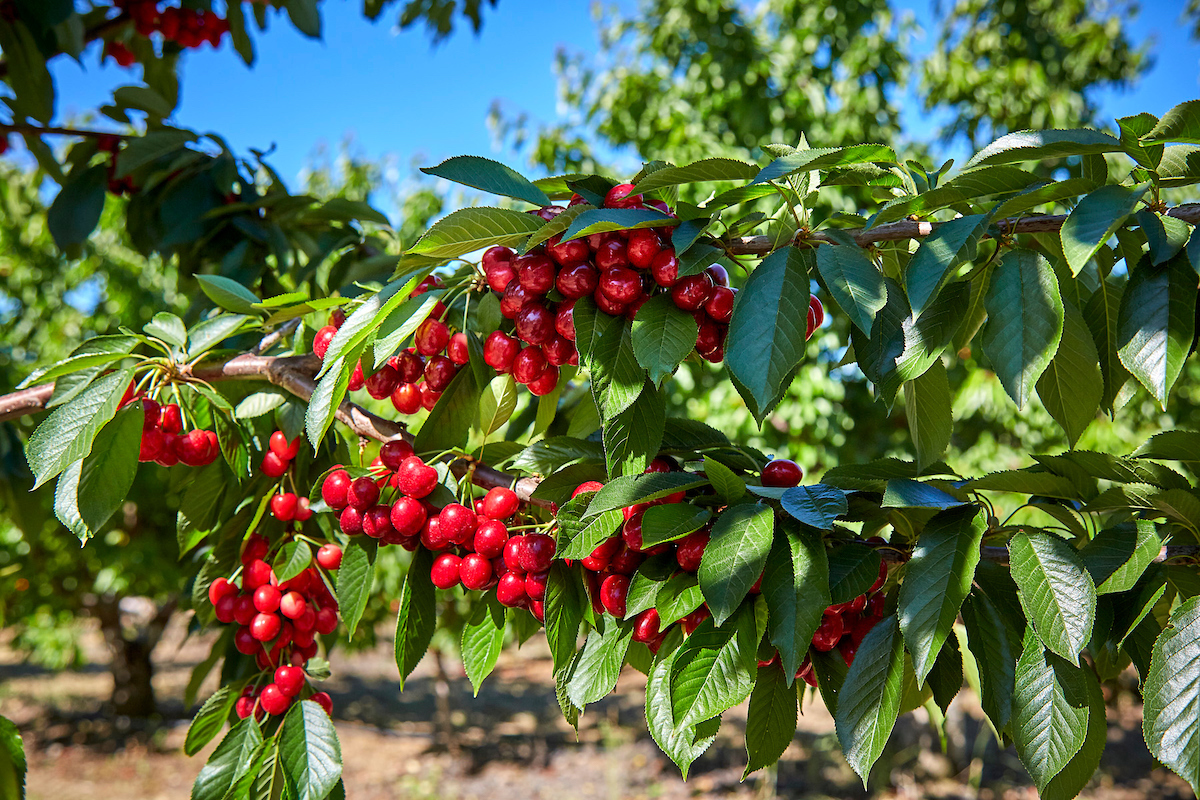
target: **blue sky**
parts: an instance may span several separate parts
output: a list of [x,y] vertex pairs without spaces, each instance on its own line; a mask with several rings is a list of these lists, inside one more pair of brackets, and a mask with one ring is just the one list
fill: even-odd
[[[394,11],[372,24],[361,17],[357,0],[325,3],[325,41],[307,40],[282,18],[273,18],[270,35],[259,38],[257,65],[248,70],[227,44],[217,53],[206,46],[185,56],[182,104],[175,119],[184,126],[219,132],[237,149],[276,147],[269,160],[284,177],[294,181],[319,145],[332,147],[352,135],[357,151],[372,158],[392,154],[403,169],[412,161],[424,166],[461,153],[489,155],[513,162],[513,154],[497,153],[485,119],[494,100],[511,112],[527,111],[533,119],[550,120],[556,116],[556,86],[551,64],[557,47],[594,51],[598,38],[589,3],[577,0],[552,4],[505,0],[487,11],[479,37],[463,26],[444,43],[434,48],[422,28],[396,31]],[[1150,0],[1130,28],[1136,40],[1154,38],[1157,63],[1138,85],[1125,92],[1105,91],[1098,96],[1107,118],[1148,110],[1160,114],[1178,102],[1200,97],[1200,48],[1178,22],[1185,0]],[[60,118],[70,119],[98,106],[129,75],[114,66],[97,67],[94,49],[85,57],[86,69],[64,58],[53,64],[61,95]],[[932,27],[932,0],[899,0],[927,29]],[[910,102],[905,126],[919,137],[935,123]],[[917,44],[918,52],[933,45],[932,33]]]

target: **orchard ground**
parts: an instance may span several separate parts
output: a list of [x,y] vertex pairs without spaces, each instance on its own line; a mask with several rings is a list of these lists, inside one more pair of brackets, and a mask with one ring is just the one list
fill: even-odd
[[[780,762],[774,788],[759,773],[741,784],[745,704],[732,712],[711,749],[696,763],[686,784],[649,737],[643,719],[644,677],[627,667],[614,694],[587,710],[577,740],[555,703],[548,652],[539,636],[503,653],[495,673],[475,699],[457,661],[444,660],[450,682],[440,685],[433,655],[425,657],[401,696],[396,686],[390,631],[380,631],[379,646],[365,653],[331,655],[334,678],[321,685],[333,695],[348,792],[364,800],[403,798],[563,798],[808,797],[864,798],[868,796],[840,753],[831,717],[816,697],[806,695],[797,735]],[[210,637],[186,638],[179,618],[157,649],[155,685],[164,719],[152,725],[110,717],[103,708],[112,686],[99,631],[88,630],[84,641],[91,668],[54,674],[26,664],[0,641],[0,713],[18,723],[24,735],[29,763],[29,800],[173,800],[187,797],[196,774],[216,742],[192,759],[181,751],[189,720],[181,698],[192,668],[209,652]],[[1036,798],[1013,750],[999,751],[972,694],[964,690],[951,706],[948,723],[949,752],[945,755],[923,709],[902,717],[873,777],[877,783],[890,772],[891,783],[875,797]],[[1106,690],[1109,741],[1100,768],[1081,797],[1114,799],[1194,797],[1184,781],[1153,763],[1140,734],[1141,709],[1137,696],[1126,688],[1114,696]],[[211,676],[200,693],[201,700],[217,685]],[[1122,687],[1136,685],[1132,673]]]

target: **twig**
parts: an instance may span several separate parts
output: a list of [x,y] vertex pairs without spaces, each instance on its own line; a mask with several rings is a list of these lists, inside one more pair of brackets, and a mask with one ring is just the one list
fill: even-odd
[[296,330],[300,323],[300,317],[289,321],[279,328],[263,337],[257,345],[251,349],[251,353],[257,355],[261,354],[267,351],[281,340],[289,335]]
[[13,133],[43,135],[52,135],[75,136],[87,138],[93,138],[124,139],[137,138],[137,134],[124,134],[107,131],[36,125],[26,123],[10,122],[0,122],[0,133]]

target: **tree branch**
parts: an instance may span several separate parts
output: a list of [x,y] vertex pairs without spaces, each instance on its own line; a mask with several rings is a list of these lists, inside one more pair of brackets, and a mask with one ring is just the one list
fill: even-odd
[[0,134],[11,133],[40,135],[52,135],[75,136],[87,138],[129,139],[136,138],[136,134],[124,134],[107,131],[50,126],[43,126],[25,123],[12,122],[10,123],[0,122]]
[[[862,248],[882,242],[922,238],[926,237],[944,223],[916,220],[904,220],[868,228],[846,229],[841,232],[851,235]],[[1006,235],[1058,231],[1067,219],[1067,215],[1043,215],[1001,219],[994,224]],[[727,242],[730,252],[736,255],[766,255],[778,246],[773,239],[766,236],[745,236]],[[1200,204],[1187,204],[1168,209],[1165,215],[1193,224],[1200,223]],[[817,232],[803,236],[798,235],[795,241],[837,244],[828,234]]]

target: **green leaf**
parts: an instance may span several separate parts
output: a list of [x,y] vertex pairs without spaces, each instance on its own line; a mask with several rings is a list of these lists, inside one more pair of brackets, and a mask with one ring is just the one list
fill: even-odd
[[248,320],[248,316],[240,315],[220,314],[195,325],[189,333],[190,346],[187,351],[187,358],[191,360],[208,351],[221,342],[237,333]]
[[1107,740],[1107,726],[1104,697],[1098,681],[1091,670],[1081,669],[1082,677],[1087,689],[1088,721],[1083,745],[1067,764],[1041,791],[1042,800],[1073,800],[1089,782],[1099,765]]
[[651,173],[636,183],[634,193],[643,193],[663,188],[701,182],[735,180],[747,180],[754,177],[760,171],[758,166],[733,159],[723,158],[708,158],[680,167],[668,167]]
[[642,536],[643,548],[649,548],[659,544],[679,539],[703,527],[713,517],[710,510],[687,503],[672,503],[663,505],[652,506],[644,512],[642,520]]
[[1065,257],[1073,275],[1078,276],[1099,249],[1116,231],[1136,209],[1138,203],[1149,187],[1148,183],[1132,188],[1113,184],[1103,186],[1087,195],[1080,200],[1060,229],[1060,236]]
[[1101,282],[1084,307],[1084,318],[1097,348],[1101,370],[1104,380],[1104,391],[1101,404],[1104,409],[1112,409],[1114,401],[1122,387],[1129,378],[1129,374],[1120,360],[1117,346],[1119,310],[1124,287],[1116,284],[1110,279]]
[[746,484],[743,479],[726,465],[710,456],[704,456],[704,472],[718,495],[729,503],[734,503],[741,499],[746,493]]
[[158,312],[153,319],[142,328],[147,335],[158,338],[175,348],[182,351],[186,345],[187,333],[183,321],[176,315],[165,312]]
[[643,391],[629,408],[608,421],[603,430],[603,436],[607,467],[610,475],[642,473],[659,451],[665,422],[664,399],[652,384],[647,383]]
[[102,429],[96,437],[92,452],[86,457],[72,464],[62,473],[56,486],[54,511],[59,520],[84,543],[99,532],[102,527],[127,499],[137,471],[144,415],[139,404],[131,405],[117,414],[116,418]]
[[1057,351],[1036,384],[1038,394],[1047,410],[1063,429],[1072,448],[1082,434],[1095,418],[1104,396],[1104,379],[1100,369],[1099,358],[1091,333],[1079,312],[1070,303],[1064,303],[1064,321],[1062,337]]
[[352,369],[347,367],[347,362],[356,363],[362,348],[356,349],[333,361],[325,360],[327,370],[318,382],[314,391],[310,398],[305,415],[305,428],[310,443],[315,450],[320,447],[320,442],[331,424],[346,394]]
[[0,715],[0,793],[15,800],[25,800],[25,779],[27,767],[21,734],[13,722]]
[[805,351],[809,279],[809,267],[816,259],[811,251],[787,247],[768,256],[756,267],[737,296],[725,346],[727,368],[736,386],[759,425],[781,399],[799,367]]
[[859,595],[865,594],[879,577],[881,566],[881,558],[875,550],[864,545],[856,543],[849,543],[832,549],[828,555],[828,566],[831,600],[830,604],[840,604],[849,602]]
[[1090,638],[1095,617],[1096,599],[1095,587],[1078,553],[1068,542],[1046,532],[1022,530],[1009,540],[1009,551],[1012,576],[1018,587],[1021,604],[1038,635],[1048,649],[1076,664],[1080,652]]
[[333,722],[321,706],[313,700],[304,700],[293,705],[284,718],[279,734],[279,760],[289,792],[297,800],[324,800],[340,779],[342,771],[342,755]]
[[36,477],[34,489],[56,476],[71,463],[85,458],[92,450],[94,440],[101,429],[113,418],[119,403],[134,375],[133,369],[123,369],[98,378],[84,389],[70,402],[55,409],[38,427],[26,443],[26,455],[30,469]]
[[1143,458],[1165,460],[1175,460],[1192,463],[1200,463],[1200,432],[1179,430],[1157,432],[1132,455],[1137,458]]
[[191,800],[223,800],[235,785],[250,769],[263,739],[256,721],[251,717],[237,721],[221,741],[197,776],[192,789]]
[[693,474],[684,472],[669,472],[622,476],[609,481],[596,494],[588,506],[585,517],[591,517],[599,514],[639,503],[643,503],[662,498],[679,491],[685,491],[707,485],[708,481]]
[[319,39],[321,35],[321,18],[315,0],[284,0],[283,4],[293,25],[302,33],[310,38]]
[[869,336],[877,314],[886,305],[887,297],[883,276],[851,236],[846,235],[836,246],[822,246],[817,249],[816,266],[824,284],[838,305],[858,328]]
[[1050,204],[1059,204],[1065,201],[1070,201],[1095,188],[1095,183],[1089,178],[1079,177],[1051,183],[1034,188],[1030,188],[1001,202],[993,211],[994,218],[998,219],[1024,215],[1029,211]]
[[479,417],[482,433],[486,436],[492,434],[508,421],[516,407],[517,397],[515,382],[510,373],[493,378],[485,388],[479,399]]
[[933,486],[916,480],[895,479],[887,481],[882,504],[883,508],[931,508],[944,509],[964,505],[963,501]]
[[1045,650],[1033,630],[1026,632],[1023,650],[1016,669],[1011,732],[1019,757],[1040,790],[1044,788],[1059,774],[1082,748],[1086,737],[1089,714],[1089,694],[1085,668],[1081,668]]
[[257,296],[237,282],[227,277],[215,275],[197,275],[196,277],[204,294],[218,306],[234,313],[250,315],[260,312],[254,305],[260,302]]
[[474,369],[464,368],[459,371],[445,391],[437,404],[423,423],[414,440],[414,447],[417,452],[439,452],[464,445],[478,413],[478,398],[482,387],[477,384]]
[[990,215],[972,215],[958,218],[941,224],[923,240],[905,268],[905,287],[914,316],[918,317],[932,303],[945,283],[964,262],[974,259],[978,242],[985,232],[990,221]]
[[1200,144],[1200,101],[1192,100],[1177,104],[1163,116],[1149,133],[1140,138],[1143,143],[1170,142],[1178,142]]
[[473,687],[476,697],[484,680],[492,672],[503,646],[505,623],[505,608],[498,601],[494,592],[489,592],[484,602],[474,604],[470,615],[462,629],[461,652],[464,670]]
[[353,637],[358,623],[361,619],[374,584],[375,561],[378,546],[376,541],[362,537],[352,539],[345,549],[342,562],[337,575],[336,587],[340,613],[347,628],[349,638]]
[[289,398],[282,391],[264,391],[251,394],[242,399],[235,408],[234,416],[239,419],[253,419],[264,415],[284,405]]
[[43,54],[34,33],[21,19],[10,21],[6,20],[0,27],[0,50],[5,54],[6,82],[13,92],[6,94],[5,104],[12,110],[15,119],[30,117],[45,124],[50,122],[55,112],[55,91],[53,79],[47,65],[49,57]]
[[964,602],[961,611],[968,638],[969,648],[975,659],[979,672],[981,705],[996,731],[1003,732],[1011,719],[1016,664],[1020,648],[1019,641],[1014,642],[1004,618],[984,593],[976,591],[970,594]]
[[753,772],[777,762],[795,735],[797,723],[797,695],[788,676],[779,664],[775,663],[758,669],[754,688],[750,697],[746,726],[746,745],[748,762],[743,774],[743,779]]
[[835,724],[837,735],[846,759],[863,781],[865,787],[871,768],[879,757],[890,736],[899,712],[904,670],[903,643],[895,616],[889,616],[876,625],[863,640],[838,695]]
[[700,589],[697,577],[693,574],[680,571],[668,579],[657,592],[654,605],[660,616],[660,628],[663,629],[700,607],[704,601],[703,593]]
[[1080,551],[1080,555],[1095,585],[1098,595],[1131,591],[1147,568],[1159,554],[1163,543],[1157,532],[1155,524],[1147,519],[1116,524],[1102,531]]
[[1178,145],[1164,148],[1162,160],[1156,168],[1159,178],[1159,185],[1164,188],[1185,186],[1192,185],[1200,181],[1200,147],[1193,145]]
[[863,163],[878,163],[891,164],[896,163],[895,153],[891,147],[877,144],[863,144],[837,148],[817,148],[800,150],[776,159],[769,165],[759,172],[750,185],[760,184],[779,179],[800,171],[810,171]]
[[802,523],[818,530],[827,531],[833,530],[835,520],[848,512],[847,496],[843,490],[822,484],[791,487],[782,495],[781,504],[786,512]]
[[227,685],[221,687],[205,701],[189,725],[185,739],[184,752],[189,756],[193,756],[209,743],[224,726],[239,695],[233,691],[234,687]]
[[921,469],[941,459],[949,445],[952,425],[951,397],[947,374],[943,362],[938,358],[923,375],[904,383],[905,414],[916,452],[918,468]]
[[403,690],[404,683],[427,651],[436,627],[436,604],[435,589],[430,577],[430,569],[434,560],[433,553],[425,548],[419,548],[415,551],[401,588],[394,643],[395,658],[400,678],[400,689]]
[[571,702],[580,709],[590,703],[597,702],[612,692],[615,687],[629,647],[634,627],[632,623],[613,620],[606,625],[603,633],[592,631],[588,636],[578,662],[574,668],[567,686],[567,694]]
[[585,517],[581,519],[573,519],[568,515],[559,513],[559,533],[556,554],[559,558],[570,559],[582,559],[591,554],[596,547],[617,532],[624,518],[619,510],[612,510],[595,517]]
[[1048,366],[1060,343],[1064,324],[1064,309],[1056,275],[1043,256],[1030,250],[1014,250],[1004,255],[994,269],[985,302],[989,318],[983,330],[982,345],[1006,391],[1019,407],[1023,408],[1037,381]]
[[1186,780],[1195,789],[1200,786],[1200,638],[1197,633],[1200,616],[1200,597],[1192,597],[1181,604],[1171,615],[1169,623],[1154,644],[1150,666],[1142,687],[1144,700],[1143,719],[1143,734],[1151,754]]
[[697,323],[691,314],[677,307],[668,294],[662,294],[651,298],[640,307],[632,325],[632,347],[638,364],[649,373],[650,380],[657,385],[674,373],[678,366],[695,347],[698,330]]
[[973,505],[939,513],[929,521],[918,537],[900,589],[898,610],[899,622],[907,648],[911,654],[918,683],[925,682],[954,624],[963,601],[970,591],[986,525],[983,513]]
[[761,503],[742,503],[728,508],[718,516],[712,528],[710,541],[705,549],[698,573],[699,584],[718,627],[729,619],[761,575],[771,548],[774,529],[774,513],[771,507]]
[[829,586],[829,566],[824,546],[819,536],[798,526],[783,524],[781,534],[775,536],[763,576],[762,593],[768,608],[768,638],[779,650],[785,677],[790,685],[804,658],[813,635],[821,622],[824,608],[832,604]]
[[46,213],[46,225],[57,246],[64,251],[73,251],[85,242],[99,223],[104,208],[107,189],[107,169],[103,164],[77,171],[73,170]]
[[588,601],[578,578],[561,560],[554,560],[547,578],[544,609],[546,638],[551,653],[555,674],[566,668],[572,661],[576,653],[579,627],[582,622],[585,605]]
[[757,669],[758,632],[752,604],[744,604],[726,626],[715,628],[712,618],[705,620],[683,643],[670,671],[672,715],[682,726],[695,725],[717,716],[746,699],[752,691]]
[[583,364],[591,373],[591,387],[593,398],[604,420],[610,420],[624,412],[635,403],[646,388],[646,372],[638,363],[629,326],[619,316],[605,326],[598,324],[595,330],[603,334],[594,340],[589,357]]
[[65,359],[52,366],[37,369],[18,384],[16,388],[21,389],[50,381],[82,370],[106,366],[122,360],[138,345],[138,340],[135,336],[117,335],[96,336],[86,340]]
[[1135,213],[1136,219],[1147,239],[1151,265],[1159,265],[1174,256],[1186,246],[1193,231],[1193,227],[1184,221],[1143,208]]
[[1071,129],[1067,130],[1025,131],[1011,133],[1001,137],[973,156],[964,168],[968,169],[987,164],[996,164],[1038,160],[1096,153],[1119,152],[1123,150],[1120,140],[1108,134],[1089,129]]
[[963,686],[964,680],[963,661],[957,637],[948,638],[938,655],[928,676],[927,685],[932,692],[934,701],[944,714]]
[[277,578],[280,583],[290,580],[308,568],[312,561],[312,548],[307,542],[299,541],[293,541],[282,546],[276,555],[272,565]]
[[142,136],[126,139],[117,162],[116,178],[123,178],[161,158],[173,155],[185,149],[185,145],[196,141],[198,137],[192,131],[170,128],[157,128]]
[[464,208],[451,213],[434,224],[407,252],[442,258],[454,258],[480,249],[498,245],[515,246],[540,228],[545,222],[537,216],[509,209],[485,208]]
[[1186,256],[1181,254],[1173,258],[1163,267],[1155,268],[1143,263],[1133,270],[1121,301],[1117,325],[1117,346],[1121,362],[1165,409],[1168,394],[1179,375],[1192,343],[1195,326],[1197,275],[1188,264]]
[[572,221],[571,225],[563,235],[561,241],[568,241],[603,232],[670,226],[679,224],[679,220],[654,209],[604,209],[598,208],[582,212]]
[[475,156],[464,155],[450,158],[435,167],[421,168],[421,172],[498,195],[520,199],[540,207],[551,206],[551,200],[543,191],[514,170],[496,161]]
[[719,726],[719,718],[706,721],[694,726],[682,726],[673,714],[670,675],[680,650],[678,644],[681,634],[672,632],[664,643],[647,677],[645,711],[645,717],[648,729],[657,744],[677,765],[686,780],[691,763],[702,754],[713,742]]

